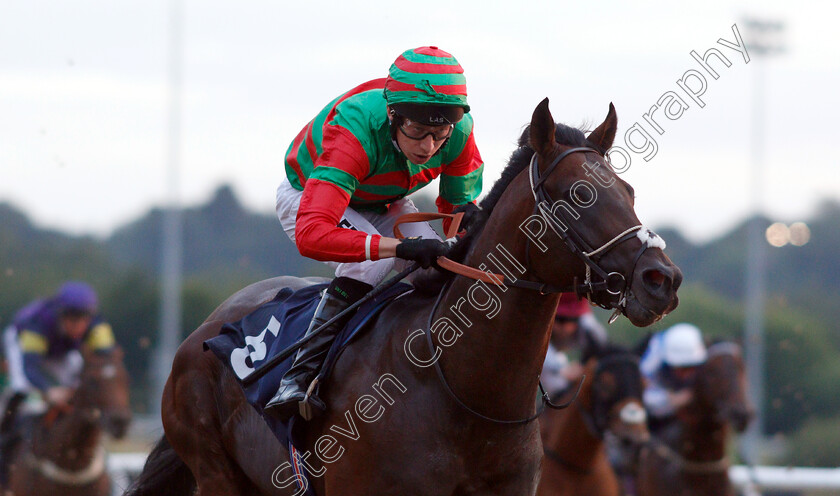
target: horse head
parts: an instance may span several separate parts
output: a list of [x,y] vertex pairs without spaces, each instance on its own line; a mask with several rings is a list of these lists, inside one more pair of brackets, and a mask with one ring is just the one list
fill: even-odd
[[697,411],[704,411],[713,421],[723,424],[729,423],[740,433],[746,428],[754,413],[753,409],[748,399],[746,375],[740,346],[734,342],[722,341],[711,345],[708,349],[708,355],[707,360],[699,370],[695,390],[695,399]]
[[638,357],[628,350],[615,344],[601,344],[589,337],[582,355],[586,376],[591,378],[590,392],[588,404],[589,416],[588,424],[601,435],[608,433],[616,437],[622,445],[630,449],[640,446],[649,439],[646,414],[642,401],[643,386],[642,379],[638,366]]
[[131,412],[129,402],[129,394],[128,375],[123,363],[123,351],[117,347],[108,352],[97,352],[85,350],[83,354],[85,364],[80,376],[80,384],[73,399],[74,407],[81,410],[94,422],[98,422],[108,432],[116,438],[121,438],[125,435],[131,419]]
[[[537,272],[541,279],[549,280],[552,273],[590,284],[590,301],[606,308],[612,308],[625,315],[635,326],[647,326],[657,321],[678,305],[676,292],[682,280],[681,272],[662,251],[665,245],[661,238],[642,225],[635,213],[633,188],[616,174],[604,156],[613,143],[617,127],[616,112],[611,103],[606,119],[580,143],[574,144],[563,136],[568,128],[554,122],[546,99],[535,109],[528,132],[528,144],[535,153],[531,165],[531,187],[536,203],[535,211],[531,218],[544,224],[536,228],[543,233],[553,231],[557,236],[542,236],[539,240],[545,244],[530,252],[540,268]],[[559,249],[573,253],[575,257],[557,256]]]

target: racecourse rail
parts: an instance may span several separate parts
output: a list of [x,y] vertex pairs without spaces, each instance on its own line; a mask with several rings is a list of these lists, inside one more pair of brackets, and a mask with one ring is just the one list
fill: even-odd
[[[811,490],[826,491],[840,489],[840,468],[829,469],[824,468],[758,466],[752,467],[738,465],[730,468],[729,472],[732,482],[746,494],[755,495],[760,494],[760,489]],[[112,494],[117,495],[121,494],[130,481],[142,470],[147,453],[113,453],[108,456],[108,470],[113,479]]]

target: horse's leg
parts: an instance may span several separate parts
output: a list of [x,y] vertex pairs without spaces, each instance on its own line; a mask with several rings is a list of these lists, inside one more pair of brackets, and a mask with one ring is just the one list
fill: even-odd
[[[291,469],[287,448],[279,443],[269,427],[252,406],[248,403],[243,391],[233,374],[227,367],[221,367],[218,402],[222,421],[222,441],[227,451],[236,462],[237,467],[247,476],[248,484],[253,486],[250,495],[257,491],[263,494],[292,494],[293,488],[290,483],[288,491],[281,491],[278,487],[290,474]],[[283,472],[284,464],[288,465],[289,472]]]
[[[171,374],[165,386],[162,401],[162,420],[166,437],[179,456],[189,468],[195,478],[199,494],[206,496],[219,495],[242,495],[240,479],[243,474],[235,465],[223,446],[219,410],[216,404],[216,384],[220,376],[217,364],[210,361],[215,359],[201,352],[201,345],[192,337],[201,334],[201,328],[185,341],[176,354]],[[219,326],[222,324],[210,322],[201,326]]]
[[166,435],[174,449],[190,469],[196,480],[199,494],[205,495],[275,494],[283,494],[273,484],[272,473],[288,459],[287,452],[276,439],[266,423],[247,402],[244,393],[233,374],[210,353],[205,353],[200,345],[208,336],[217,334],[220,322],[208,322],[191,335],[180,348],[173,363],[173,370],[164,392],[162,417]]

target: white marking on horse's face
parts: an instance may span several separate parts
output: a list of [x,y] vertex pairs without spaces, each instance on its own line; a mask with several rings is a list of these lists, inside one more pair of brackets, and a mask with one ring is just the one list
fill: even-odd
[[116,366],[112,365],[107,365],[102,368],[101,373],[102,378],[107,379],[112,379],[117,376],[117,371]]
[[643,424],[647,421],[645,409],[637,403],[632,402],[626,404],[620,411],[620,418],[623,423],[635,425],[636,424]]

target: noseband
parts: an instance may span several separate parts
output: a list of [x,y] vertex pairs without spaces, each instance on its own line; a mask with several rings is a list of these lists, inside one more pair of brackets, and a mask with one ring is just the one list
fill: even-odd
[[[580,296],[585,296],[592,302],[606,309],[616,309],[610,319],[610,323],[616,319],[624,309],[628,297],[631,293],[631,286],[637,263],[647,248],[665,248],[665,241],[649,229],[640,224],[626,229],[599,247],[593,248],[573,226],[563,208],[558,210],[562,218],[558,219],[552,207],[555,203],[544,187],[544,183],[560,162],[573,153],[600,153],[595,149],[587,147],[577,147],[566,150],[553,160],[541,176],[536,151],[531,159],[529,178],[535,201],[534,215],[538,214],[564,242],[570,251],[586,264],[586,276],[583,284],[576,284],[570,289]],[[635,237],[643,243],[633,261],[632,267],[626,275],[619,272],[608,272],[597,262],[601,257],[614,247]],[[606,302],[594,301],[591,295],[597,291],[606,291],[610,296]],[[543,292],[569,292],[570,288],[557,288],[545,285]],[[600,279],[593,282],[592,272]]]

